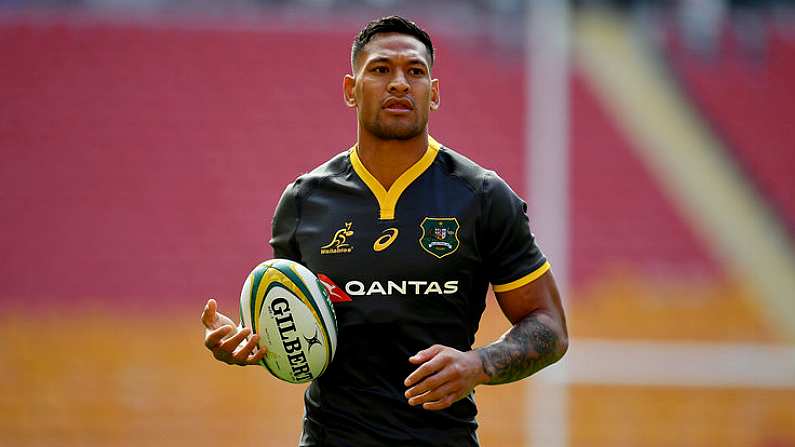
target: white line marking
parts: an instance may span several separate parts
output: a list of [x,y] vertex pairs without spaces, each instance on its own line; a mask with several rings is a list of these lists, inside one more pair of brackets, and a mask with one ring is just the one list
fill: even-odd
[[574,339],[567,355],[568,367],[566,376],[548,375],[548,381],[562,380],[570,384],[649,385],[695,387],[736,387],[790,389],[795,388],[795,347],[782,345],[702,343],[681,343],[646,341],[621,341],[590,339]]

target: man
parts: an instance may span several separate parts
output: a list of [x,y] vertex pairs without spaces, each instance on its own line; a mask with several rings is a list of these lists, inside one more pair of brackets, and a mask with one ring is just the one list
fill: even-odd
[[[430,77],[435,54],[429,36],[414,24],[394,15],[371,22],[358,35],[352,47],[352,74],[344,76],[344,102],[358,113],[358,144],[288,186],[276,209],[271,242],[275,256],[299,261],[318,274],[331,291],[339,326],[338,351],[329,369],[306,389],[302,446],[478,446],[473,389],[479,384],[499,384],[519,380],[560,359],[568,345],[564,314],[555,282],[529,228],[526,207],[503,180],[428,136],[428,114],[440,106],[439,81]],[[206,345],[218,360],[237,365],[256,364],[265,355],[248,328],[233,335],[235,322],[217,312],[217,303],[210,299],[202,315]],[[503,337],[487,346],[471,350],[491,282],[501,309],[513,326]]]

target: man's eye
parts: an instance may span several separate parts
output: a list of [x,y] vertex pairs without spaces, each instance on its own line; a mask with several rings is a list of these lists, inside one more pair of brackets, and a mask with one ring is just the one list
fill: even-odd
[[417,76],[423,76],[424,74],[424,70],[419,68],[414,68],[410,70],[410,72],[411,74]]
[[373,72],[382,73],[386,73],[388,72],[388,68],[384,66],[377,66],[372,69]]

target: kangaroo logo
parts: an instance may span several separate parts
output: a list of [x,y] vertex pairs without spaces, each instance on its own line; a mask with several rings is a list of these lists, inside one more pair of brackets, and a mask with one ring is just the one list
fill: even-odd
[[320,252],[322,254],[329,254],[350,253],[353,248],[347,241],[355,233],[351,228],[353,222],[346,222],[343,228],[337,230],[332,239],[329,243],[321,247]]

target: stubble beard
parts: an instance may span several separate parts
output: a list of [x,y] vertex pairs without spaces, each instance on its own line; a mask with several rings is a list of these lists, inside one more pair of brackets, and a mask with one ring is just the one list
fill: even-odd
[[367,122],[363,123],[363,127],[369,132],[380,139],[387,140],[409,140],[416,137],[422,133],[425,126],[421,124],[419,119],[416,119],[410,123],[400,123],[393,125],[386,125],[383,120],[377,118],[371,122]]

